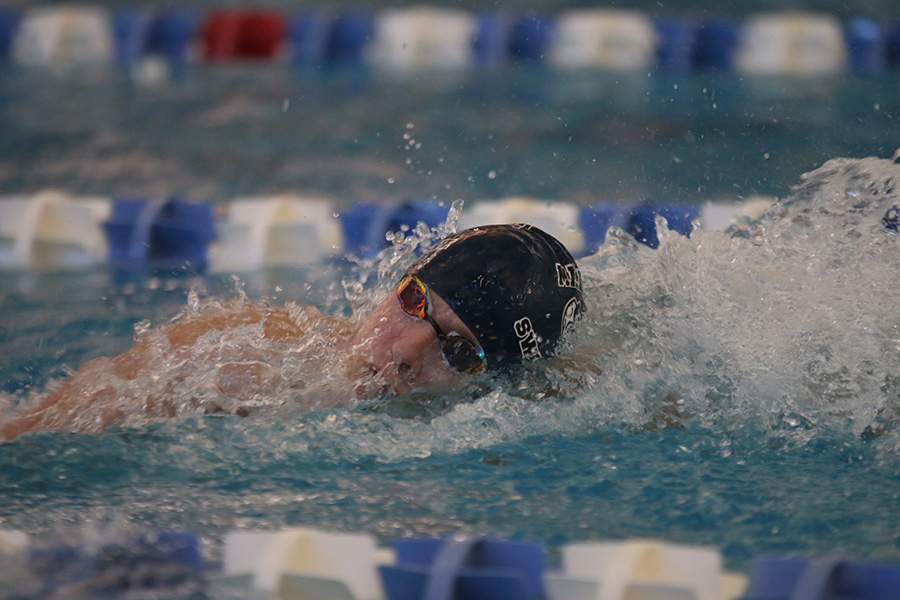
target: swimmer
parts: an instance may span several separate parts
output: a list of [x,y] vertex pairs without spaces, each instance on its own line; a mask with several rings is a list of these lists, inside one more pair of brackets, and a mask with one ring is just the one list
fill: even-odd
[[[0,440],[10,440],[30,431],[48,430],[95,432],[114,426],[132,426],[185,415],[184,403],[192,404],[193,414],[225,413],[247,416],[254,404],[241,401],[283,389],[295,390],[304,408],[353,405],[361,400],[457,386],[476,373],[498,374],[528,361],[554,356],[561,340],[584,313],[581,274],[572,256],[559,241],[534,226],[515,224],[476,227],[447,237],[414,263],[354,332],[349,321],[320,314],[315,308],[292,305],[280,308],[234,300],[209,312],[182,315],[139,337],[136,345],[121,356],[91,360],[40,399],[26,405],[0,427]],[[291,352],[305,343],[309,330],[324,331],[332,349],[343,356],[343,374],[327,394],[321,386],[314,395],[300,393],[310,382],[284,382],[284,370],[275,367],[292,359]],[[257,343],[233,342],[230,331],[257,331]],[[313,347],[306,358],[313,361],[329,349]],[[319,370],[322,380],[336,379],[331,375]],[[192,375],[209,370],[210,377]],[[186,398],[184,379],[191,387]]]

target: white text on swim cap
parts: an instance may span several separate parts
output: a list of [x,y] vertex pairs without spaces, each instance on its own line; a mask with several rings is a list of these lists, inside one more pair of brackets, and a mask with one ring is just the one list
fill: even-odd
[[582,289],[582,280],[580,271],[576,264],[572,263],[564,265],[556,263],[557,282],[559,287]]
[[567,303],[563,311],[561,331],[562,335],[567,335],[571,329],[574,329],[574,324],[578,317],[579,313],[579,303],[578,299],[573,297]]
[[536,359],[541,357],[538,341],[531,322],[527,316],[514,322],[514,331],[519,339],[519,343],[523,359],[527,360]]

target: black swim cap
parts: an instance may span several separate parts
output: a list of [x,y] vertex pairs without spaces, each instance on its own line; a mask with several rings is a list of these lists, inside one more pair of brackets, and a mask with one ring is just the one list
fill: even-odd
[[495,369],[532,359],[551,356],[561,338],[584,312],[581,274],[572,256],[558,240],[535,227],[523,224],[481,226],[448,236],[408,269],[407,274],[415,275],[443,299],[476,336],[485,353],[489,369]]

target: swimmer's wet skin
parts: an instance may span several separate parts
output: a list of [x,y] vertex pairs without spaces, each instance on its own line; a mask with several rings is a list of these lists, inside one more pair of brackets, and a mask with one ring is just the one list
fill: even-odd
[[[156,329],[155,336],[141,337],[131,350],[114,358],[100,358],[90,362],[0,426],[0,440],[10,440],[25,433],[46,429],[95,433],[111,426],[134,426],[190,414],[230,413],[245,416],[254,405],[240,402],[268,394],[279,386],[294,387],[275,366],[307,337],[311,327],[327,326],[330,346],[342,359],[345,373],[333,390],[317,387],[314,394],[297,401],[302,408],[349,405],[363,399],[456,385],[475,372],[497,373],[528,361],[553,356],[560,341],[585,312],[580,271],[571,255],[559,241],[534,226],[519,224],[477,227],[447,237],[413,264],[398,284],[352,334],[349,322],[323,315],[311,307],[278,308],[235,300],[212,312],[182,315]],[[174,364],[192,367],[179,380],[160,383],[155,387],[126,385],[139,379],[156,386],[155,370]],[[260,344],[229,343],[229,331],[253,330]],[[172,388],[187,378],[192,386],[207,386],[187,401]],[[214,371],[214,377],[189,379],[204,366]],[[200,347],[200,342],[212,336],[213,344]],[[123,383],[118,388],[110,379]]]

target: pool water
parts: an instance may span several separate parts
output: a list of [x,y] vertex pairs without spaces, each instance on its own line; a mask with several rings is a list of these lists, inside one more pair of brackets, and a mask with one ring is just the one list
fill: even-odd
[[178,77],[156,84],[140,84],[128,73],[115,69],[71,73],[7,67],[0,73],[0,123],[5,133],[0,145],[0,172],[4,193],[28,193],[47,188],[117,197],[172,196],[211,201],[286,191],[324,194],[344,205],[375,199],[476,200],[518,195],[588,204],[645,201],[674,204],[785,194],[800,174],[838,156],[890,156],[895,149],[900,109],[893,74],[880,77],[779,78],[714,75],[671,77],[661,74],[533,69],[468,70],[458,73],[424,73],[405,76],[363,69],[305,71],[285,65],[188,66]]
[[[553,547],[574,540],[649,537],[716,546],[735,570],[762,553],[845,554],[881,560],[900,560],[900,438],[895,424],[900,403],[900,324],[896,270],[900,241],[882,218],[899,200],[900,168],[890,159],[897,144],[897,99],[888,80],[789,81],[691,77],[680,81],[596,73],[560,74],[523,71],[392,80],[360,73],[296,73],[280,67],[206,69],[154,87],[138,87],[124,74],[106,72],[48,82],[48,74],[10,72],[0,79],[0,118],[6,131],[0,152],[0,168],[7,193],[56,186],[73,192],[131,196],[176,194],[215,200],[287,189],[324,192],[346,206],[362,199],[480,199],[519,194],[589,203],[645,199],[694,203],[769,194],[791,198],[742,236],[697,230],[690,239],[663,235],[660,250],[650,250],[614,232],[598,254],[581,261],[590,311],[565,358],[526,374],[521,385],[501,381],[468,393],[408,398],[351,409],[321,409],[302,414],[275,412],[248,418],[195,417],[90,435],[49,432],[30,435],[0,446],[0,526],[41,533],[120,516],[146,527],[195,531],[206,537],[214,554],[228,530],[299,525],[376,534],[383,542],[402,536],[470,531],[540,541]],[[163,322],[185,307],[191,289],[213,302],[236,295],[231,276],[138,276],[122,282],[100,268],[81,272],[9,272],[0,274],[0,368],[4,403],[22,402],[90,359],[130,348],[137,321]],[[244,291],[252,298],[294,299],[340,313],[347,309],[340,282],[358,272],[338,261],[319,268],[272,270],[240,275]],[[884,158],[832,162],[803,180],[800,175],[836,156]],[[68,91],[64,106],[54,100],[60,85]]]

